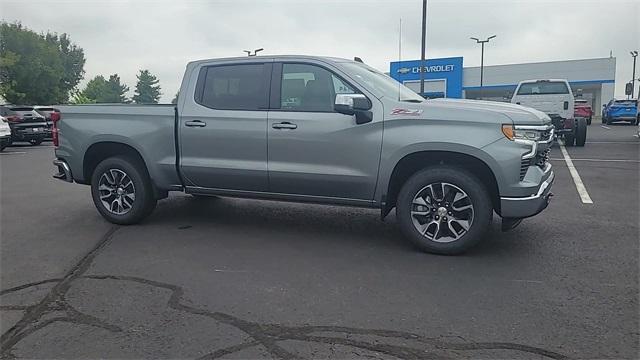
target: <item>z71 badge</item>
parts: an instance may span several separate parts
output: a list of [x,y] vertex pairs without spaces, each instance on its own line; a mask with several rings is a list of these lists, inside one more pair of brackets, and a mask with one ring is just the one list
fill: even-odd
[[401,115],[418,116],[422,114],[423,110],[421,109],[410,109],[396,108],[391,111],[390,115]]

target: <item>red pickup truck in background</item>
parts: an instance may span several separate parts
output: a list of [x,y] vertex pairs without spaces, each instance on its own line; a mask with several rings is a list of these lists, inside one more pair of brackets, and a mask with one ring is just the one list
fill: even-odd
[[590,101],[583,99],[575,99],[574,108],[574,118],[585,118],[587,122],[587,126],[591,124],[593,112],[591,106]]

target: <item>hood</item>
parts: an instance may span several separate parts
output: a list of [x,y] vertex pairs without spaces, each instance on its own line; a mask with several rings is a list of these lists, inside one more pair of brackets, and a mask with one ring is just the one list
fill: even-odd
[[519,125],[544,125],[551,124],[551,120],[548,115],[540,111],[531,108],[509,103],[476,100],[456,99],[448,99],[432,99],[419,104],[403,103],[408,108],[415,107],[419,107],[424,110],[428,117],[441,116],[444,114],[445,118],[452,120],[456,119],[465,120],[470,120],[502,123],[509,121]]

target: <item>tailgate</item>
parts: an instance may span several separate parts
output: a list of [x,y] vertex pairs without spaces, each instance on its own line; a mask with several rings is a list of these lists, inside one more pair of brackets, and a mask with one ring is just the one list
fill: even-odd
[[520,105],[530,107],[543,112],[547,114],[558,114],[564,117],[567,117],[567,112],[573,112],[573,109],[565,109],[565,102],[562,98],[556,97],[552,97],[545,95],[528,95],[526,96],[518,96],[517,101]]

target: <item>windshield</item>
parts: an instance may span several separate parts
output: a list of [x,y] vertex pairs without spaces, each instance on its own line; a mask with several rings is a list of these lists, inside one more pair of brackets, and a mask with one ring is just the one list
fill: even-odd
[[392,78],[364,64],[352,62],[348,62],[341,64],[346,67],[350,75],[366,84],[377,91],[382,93],[386,97],[397,99],[401,101],[416,102],[421,102],[424,100],[421,96]]
[[617,100],[613,103],[616,105],[631,106],[636,105],[636,101],[634,100]]
[[566,83],[562,82],[540,81],[539,82],[523,83],[518,90],[517,95],[539,95],[562,94],[568,94],[569,90]]

